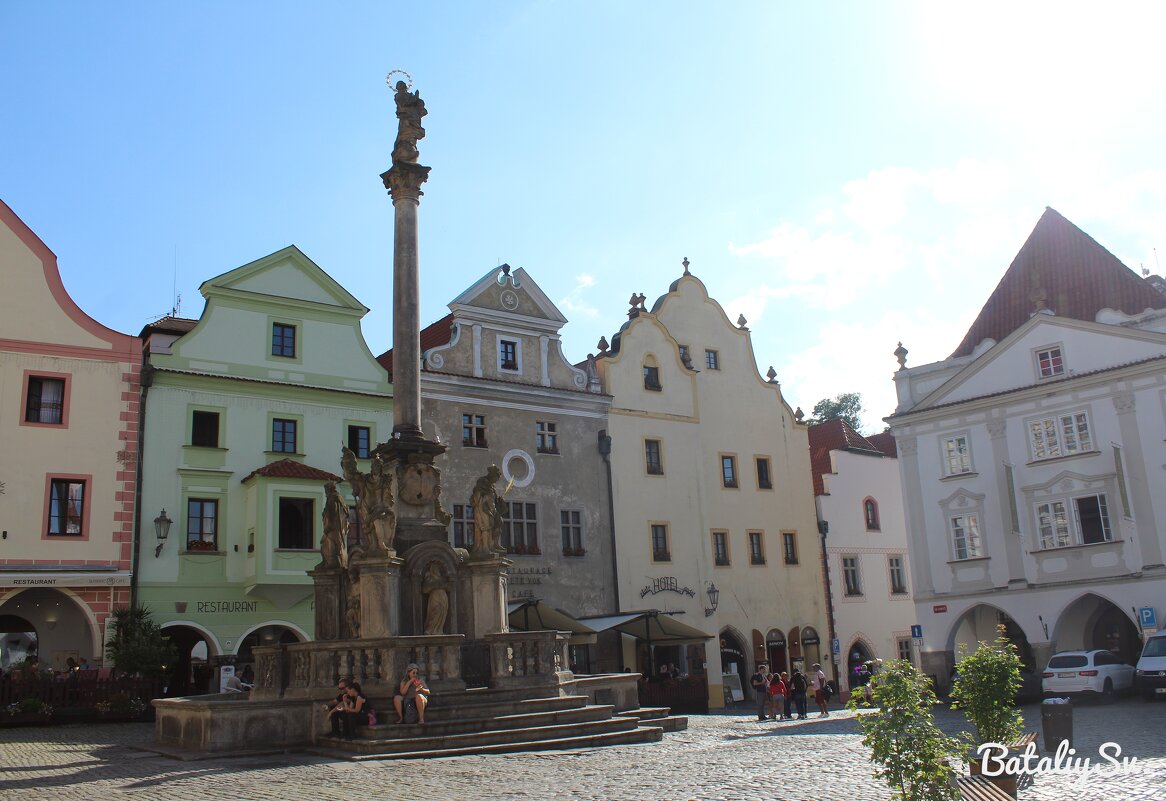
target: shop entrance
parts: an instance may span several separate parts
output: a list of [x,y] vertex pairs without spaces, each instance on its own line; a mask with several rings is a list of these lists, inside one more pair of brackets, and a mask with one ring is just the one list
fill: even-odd
[[210,663],[211,657],[216,656],[217,652],[210,637],[200,630],[188,625],[163,626],[163,632],[174,645],[176,652],[176,663],[167,678],[166,696],[198,695],[218,691],[218,683],[216,674]]
[[767,633],[765,641],[766,652],[771,671],[778,674],[788,670],[786,642],[784,633],[779,629],[772,629]]

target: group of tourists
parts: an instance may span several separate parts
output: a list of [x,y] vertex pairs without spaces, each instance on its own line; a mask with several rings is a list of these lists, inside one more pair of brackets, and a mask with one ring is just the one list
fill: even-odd
[[807,694],[812,693],[821,717],[829,717],[827,703],[832,690],[820,665],[816,662],[807,674],[795,667],[792,675],[785,671],[771,674],[767,663],[758,663],[757,670],[752,676],[750,682],[758,700],[758,720],[794,720],[794,711],[798,720],[807,718]]
[[[338,683],[338,694],[333,702],[322,706],[330,723],[332,736],[354,739],[357,726],[377,725],[376,712],[364,695],[359,682],[342,679]],[[419,667],[415,664],[409,664],[406,669],[406,676],[399,682],[398,690],[393,699],[393,704],[397,717],[396,723],[425,723],[424,717],[430,693],[429,689],[419,674]]]

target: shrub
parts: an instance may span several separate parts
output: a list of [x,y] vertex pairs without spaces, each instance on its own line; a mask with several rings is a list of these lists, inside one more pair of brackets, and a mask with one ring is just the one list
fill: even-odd
[[160,627],[152,618],[150,611],[144,607],[123,607],[114,610],[111,616],[111,631],[108,654],[118,671],[145,676],[159,676],[166,672],[168,663],[172,663],[176,656],[174,646],[162,632]]
[[[961,752],[959,741],[944,734],[936,725],[932,710],[937,701],[930,679],[919,672],[908,660],[892,660],[884,663],[879,674],[871,682],[872,699],[876,709],[872,711],[862,710],[858,715],[858,724],[863,736],[863,743],[871,749],[870,760],[880,766],[873,775],[886,781],[897,801],[957,801],[959,793],[954,784],[955,773],[950,760]],[[847,706],[859,713],[861,694],[854,693]]]
[[1017,739],[1023,733],[1023,718],[1014,705],[1014,699],[1021,685],[1020,670],[1022,664],[1016,646],[1007,639],[1004,626],[998,626],[998,636],[992,644],[980,642],[974,652],[968,654],[965,646],[961,645],[956,677],[952,689],[952,708],[960,710],[974,729],[974,734],[968,738],[974,747],[988,742],[1007,744]]
[[5,708],[8,714],[13,716],[21,714],[38,714],[51,715],[53,710],[51,706],[46,702],[38,698],[31,697],[27,697],[10,704]]

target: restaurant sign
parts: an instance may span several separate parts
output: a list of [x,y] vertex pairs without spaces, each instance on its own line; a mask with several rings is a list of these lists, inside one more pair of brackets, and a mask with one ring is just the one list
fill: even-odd
[[82,587],[125,586],[130,583],[130,575],[128,571],[95,573],[87,572],[15,572],[9,573],[0,571],[0,587]]

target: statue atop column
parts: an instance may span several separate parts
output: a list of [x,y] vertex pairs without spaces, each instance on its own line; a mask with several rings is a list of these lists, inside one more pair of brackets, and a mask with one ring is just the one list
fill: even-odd
[[392,153],[393,164],[400,162],[416,164],[419,156],[416,142],[425,137],[425,131],[421,124],[421,120],[427,113],[424,102],[419,96],[419,91],[410,93],[405,81],[398,81],[395,86],[396,115],[399,122],[399,129]]
[[369,474],[359,472],[356,454],[345,446],[342,457],[342,467],[345,479],[350,484],[357,499],[358,517],[365,555],[371,556],[383,556],[392,551],[395,535],[395,511],[392,487],[392,471],[386,467],[379,455],[373,455]]

